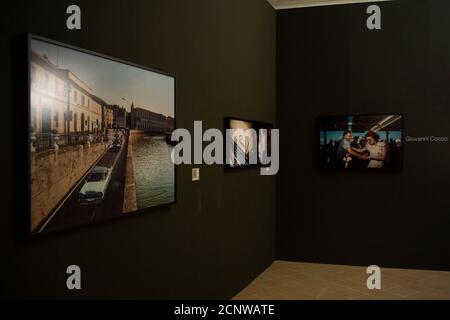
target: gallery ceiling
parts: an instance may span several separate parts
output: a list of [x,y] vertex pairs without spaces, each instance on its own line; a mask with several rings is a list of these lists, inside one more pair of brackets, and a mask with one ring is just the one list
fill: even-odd
[[283,9],[297,8],[308,7],[319,6],[332,5],[345,4],[358,3],[375,2],[388,1],[392,0],[268,0],[276,10]]

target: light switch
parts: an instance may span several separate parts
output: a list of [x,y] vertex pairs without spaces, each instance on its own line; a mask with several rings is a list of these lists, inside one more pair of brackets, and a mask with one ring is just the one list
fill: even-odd
[[200,179],[200,169],[198,168],[193,168],[192,171],[192,181],[199,181]]

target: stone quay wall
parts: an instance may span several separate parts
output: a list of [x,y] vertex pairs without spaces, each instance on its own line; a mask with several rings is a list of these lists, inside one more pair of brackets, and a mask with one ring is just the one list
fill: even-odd
[[40,153],[33,152],[31,155],[31,228],[33,232],[47,217],[58,204],[65,196],[97,161],[104,153],[107,149],[107,144],[101,143],[89,145],[80,145],[58,150],[59,151],[51,150]]

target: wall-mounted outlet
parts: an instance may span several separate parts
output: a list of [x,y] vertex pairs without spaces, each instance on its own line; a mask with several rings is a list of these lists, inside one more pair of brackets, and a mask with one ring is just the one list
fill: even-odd
[[192,171],[192,181],[199,181],[200,179],[200,169],[198,168],[193,168]]

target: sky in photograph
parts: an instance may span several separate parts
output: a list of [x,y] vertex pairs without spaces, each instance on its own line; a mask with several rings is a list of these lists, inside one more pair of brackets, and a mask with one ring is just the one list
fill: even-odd
[[[129,112],[132,101],[135,106],[168,116],[174,117],[174,78],[153,72],[84,53],[37,40],[31,40],[31,49],[41,55],[46,55],[51,62],[63,69],[67,69],[74,73],[77,77],[93,90],[93,94],[99,97],[108,103],[125,106]],[[121,98],[125,98],[128,102],[125,101]]]

